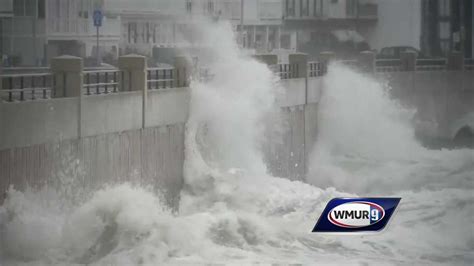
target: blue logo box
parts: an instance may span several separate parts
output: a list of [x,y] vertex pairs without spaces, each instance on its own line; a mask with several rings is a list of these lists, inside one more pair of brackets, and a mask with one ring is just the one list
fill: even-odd
[[328,203],[312,231],[312,232],[325,233],[342,233],[365,232],[378,232],[384,229],[391,218],[399,203],[402,198],[335,198],[328,202]]

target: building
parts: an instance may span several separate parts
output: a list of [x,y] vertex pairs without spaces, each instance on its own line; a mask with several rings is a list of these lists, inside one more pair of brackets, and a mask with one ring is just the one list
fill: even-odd
[[460,51],[464,53],[465,57],[473,57],[473,25],[474,21],[472,16],[474,8],[473,4],[471,0],[422,0],[422,26],[421,49],[424,53],[430,56],[444,56],[450,51]]
[[284,25],[281,37],[281,47],[287,49],[302,51],[307,53],[314,57],[318,56],[320,52],[330,50],[335,51],[339,56],[348,57],[355,55],[361,50],[369,49],[366,38],[364,37],[370,28],[374,28],[378,20],[378,6],[377,1],[371,0],[283,0],[283,19]]
[[[104,8],[104,0],[3,0],[0,4],[1,15],[0,26],[0,34],[1,38],[0,53],[7,56],[9,65],[27,65],[32,66],[45,65],[51,57],[66,54],[84,57],[93,57],[97,51],[96,39],[97,31],[93,24],[92,14],[95,9]],[[106,14],[103,26],[99,29],[100,45],[104,55],[108,53],[117,53],[120,36],[120,18]]]

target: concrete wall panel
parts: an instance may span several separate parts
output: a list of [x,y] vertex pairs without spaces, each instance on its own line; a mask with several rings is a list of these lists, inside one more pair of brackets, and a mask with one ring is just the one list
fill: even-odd
[[91,136],[115,132],[120,132],[129,130],[140,129],[142,122],[142,91],[132,91],[112,94],[98,95],[83,97],[82,112],[82,121],[81,125],[82,131],[82,136]]
[[61,139],[77,138],[79,130],[78,120],[79,102],[78,98],[60,98],[62,99],[45,100],[41,100],[22,102],[4,103],[0,104],[0,150],[10,147],[19,146],[26,146],[41,143],[49,142]]
[[146,124],[147,127],[151,127],[185,122],[187,120],[189,109],[189,101],[190,99],[189,88],[171,88],[173,89],[150,90],[147,97]]

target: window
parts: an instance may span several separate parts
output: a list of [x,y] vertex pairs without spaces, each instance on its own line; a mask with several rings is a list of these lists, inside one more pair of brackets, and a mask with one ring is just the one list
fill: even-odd
[[189,13],[193,12],[192,11],[192,2],[191,0],[187,0],[186,3],[186,11]]
[[45,0],[38,0],[38,18],[45,18]]
[[383,55],[385,57],[395,57],[395,49],[390,47],[391,48],[383,48],[381,51],[381,55]]
[[357,16],[358,2],[358,0],[347,0],[346,5],[346,15],[349,16]]
[[209,0],[208,3],[208,12],[211,14],[215,13],[214,12],[214,4],[213,0]]
[[450,0],[439,0],[438,5],[439,3],[439,15],[442,17],[449,17],[450,15]]
[[44,18],[44,0],[38,0],[38,2],[35,0],[14,0],[13,3],[13,12],[15,16],[25,16],[36,17],[37,15],[37,11],[41,6],[42,10],[42,13],[37,16],[43,15],[42,17]]
[[146,43],[150,43],[150,37],[151,39],[150,30],[150,25],[147,21],[146,26],[146,30],[145,28],[146,32]]
[[88,0],[80,0],[79,7],[78,5],[79,13],[79,17],[87,19],[88,17],[89,19],[89,13]]
[[287,8],[285,8],[286,12],[286,16],[295,16],[295,0],[286,0],[285,5],[286,3],[285,7]]
[[323,4],[323,0],[313,0],[313,16],[322,16]]
[[24,10],[25,0],[14,0],[13,3],[13,10],[14,16],[24,16]]
[[309,16],[309,0],[300,0],[300,16]]

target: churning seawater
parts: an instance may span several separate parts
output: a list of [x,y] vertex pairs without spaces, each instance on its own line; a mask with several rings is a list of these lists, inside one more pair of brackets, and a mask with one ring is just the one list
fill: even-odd
[[[326,78],[319,111],[319,137],[311,158],[308,184],[269,176],[261,152],[266,121],[274,121],[275,99],[278,95],[277,80],[267,67],[242,54],[235,43],[229,26],[223,22],[203,32],[205,39],[219,46],[214,49],[215,59],[209,66],[216,77],[208,83],[193,82],[191,86],[191,107],[186,136],[185,187],[182,192],[178,213],[166,208],[159,196],[147,189],[126,184],[117,184],[93,193],[90,197],[72,203],[53,191],[21,192],[11,190],[5,203],[0,208],[0,264],[109,264],[128,265],[135,264],[254,263],[351,264],[473,264],[474,257],[474,151],[468,149],[446,150],[427,150],[415,140],[411,123],[413,111],[406,110],[388,97],[387,89],[378,82],[338,65],[332,65]],[[400,196],[402,201],[388,228],[383,233],[368,235],[323,235],[309,233],[326,203],[333,197],[349,195],[370,196]]]

